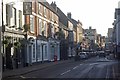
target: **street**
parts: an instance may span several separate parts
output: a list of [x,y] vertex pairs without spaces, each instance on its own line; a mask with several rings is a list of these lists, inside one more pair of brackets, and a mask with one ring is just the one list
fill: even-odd
[[118,61],[112,60],[108,60],[107,58],[103,57],[93,57],[95,58],[88,59],[81,61],[72,61],[68,63],[60,64],[61,65],[57,64],[56,66],[51,66],[46,68],[31,72],[25,74],[12,77],[13,78],[25,78],[23,79],[32,78],[37,78],[35,79],[40,78],[107,78],[105,79],[110,78],[118,78],[120,77],[119,74],[118,66],[119,68]]

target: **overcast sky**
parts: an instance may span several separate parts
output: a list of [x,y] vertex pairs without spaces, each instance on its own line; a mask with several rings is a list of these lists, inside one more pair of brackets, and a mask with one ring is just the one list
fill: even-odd
[[58,7],[66,14],[68,13],[66,12],[71,12],[72,14],[72,18],[74,18],[76,20],[80,20],[82,22],[83,26],[84,30],[85,29],[89,28],[89,26],[92,26],[92,28],[97,29],[97,33],[102,34],[104,36],[108,35],[107,34],[108,28],[112,28],[113,27],[112,24],[114,20],[114,16],[115,8],[119,7],[118,6],[118,1],[120,0],[47,0],[50,4],[53,1],[55,1]]

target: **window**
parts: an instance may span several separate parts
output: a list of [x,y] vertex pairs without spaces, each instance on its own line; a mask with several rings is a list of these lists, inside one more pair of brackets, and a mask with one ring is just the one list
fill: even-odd
[[34,17],[32,16],[30,16],[30,31],[33,32],[34,32]]
[[16,15],[16,8],[13,8],[13,24],[16,25],[17,24],[16,20],[17,22]]
[[40,46],[39,44],[37,49],[39,50],[37,51],[38,53],[37,57],[38,55],[38,59],[39,61],[41,56],[40,55],[40,49],[41,51]]
[[[8,8],[8,13],[7,14],[8,14],[8,16],[7,15],[8,19],[10,19],[9,23],[10,22],[10,26],[15,26],[17,24],[17,19],[16,19],[16,8],[10,6],[7,6],[11,8]],[[10,12],[12,12],[10,13]],[[11,10],[11,11],[10,11]]]
[[41,12],[42,8],[42,6],[39,2],[38,7],[38,13],[42,15],[42,10]]
[[52,37],[54,37],[54,32],[55,34],[54,30],[55,32],[54,27],[52,24],[53,27],[51,29]]
[[33,46],[33,60],[35,60],[35,43]]
[[51,17],[52,15],[52,21],[54,21],[54,14],[53,11]]
[[45,44],[45,58],[47,58],[47,46]]
[[45,6],[44,9],[44,16],[46,17],[47,10]]
[[46,37],[47,29],[46,31],[47,25],[45,21],[44,22],[44,34]]
[[19,28],[23,27],[22,26],[22,12],[23,11],[19,10]]
[[42,24],[42,20],[40,18],[39,21],[39,33],[41,36],[42,32],[42,28],[43,28]]
[[50,10],[50,20],[52,20],[52,12]]
[[9,13],[10,9],[9,11],[10,7],[10,5],[6,4],[6,21],[7,25],[10,25],[10,15],[9,17],[10,14]]

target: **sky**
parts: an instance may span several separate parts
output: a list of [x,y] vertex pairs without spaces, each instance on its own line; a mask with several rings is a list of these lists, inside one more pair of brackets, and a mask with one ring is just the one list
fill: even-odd
[[102,36],[107,36],[108,28],[113,28],[113,25],[112,24],[114,20],[114,16],[115,8],[118,8],[118,3],[120,0],[47,0],[50,4],[53,1],[55,1],[57,5],[64,13],[65,14],[67,15],[68,12],[71,12],[72,16],[72,18],[78,21],[79,19],[82,22],[83,26],[81,26],[85,29],[88,29],[90,25],[93,29],[97,29],[97,33],[100,34],[102,34]]

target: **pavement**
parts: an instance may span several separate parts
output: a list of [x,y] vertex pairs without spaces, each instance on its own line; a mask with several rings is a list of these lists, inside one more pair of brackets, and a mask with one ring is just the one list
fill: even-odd
[[42,63],[35,65],[27,67],[20,68],[18,69],[8,70],[4,72],[3,73],[3,78],[11,77],[14,76],[21,75],[31,72],[35,71],[46,68],[52,66],[59,64],[63,64],[67,62],[67,63],[73,61],[73,59],[69,60],[64,60],[53,62],[48,62]]

